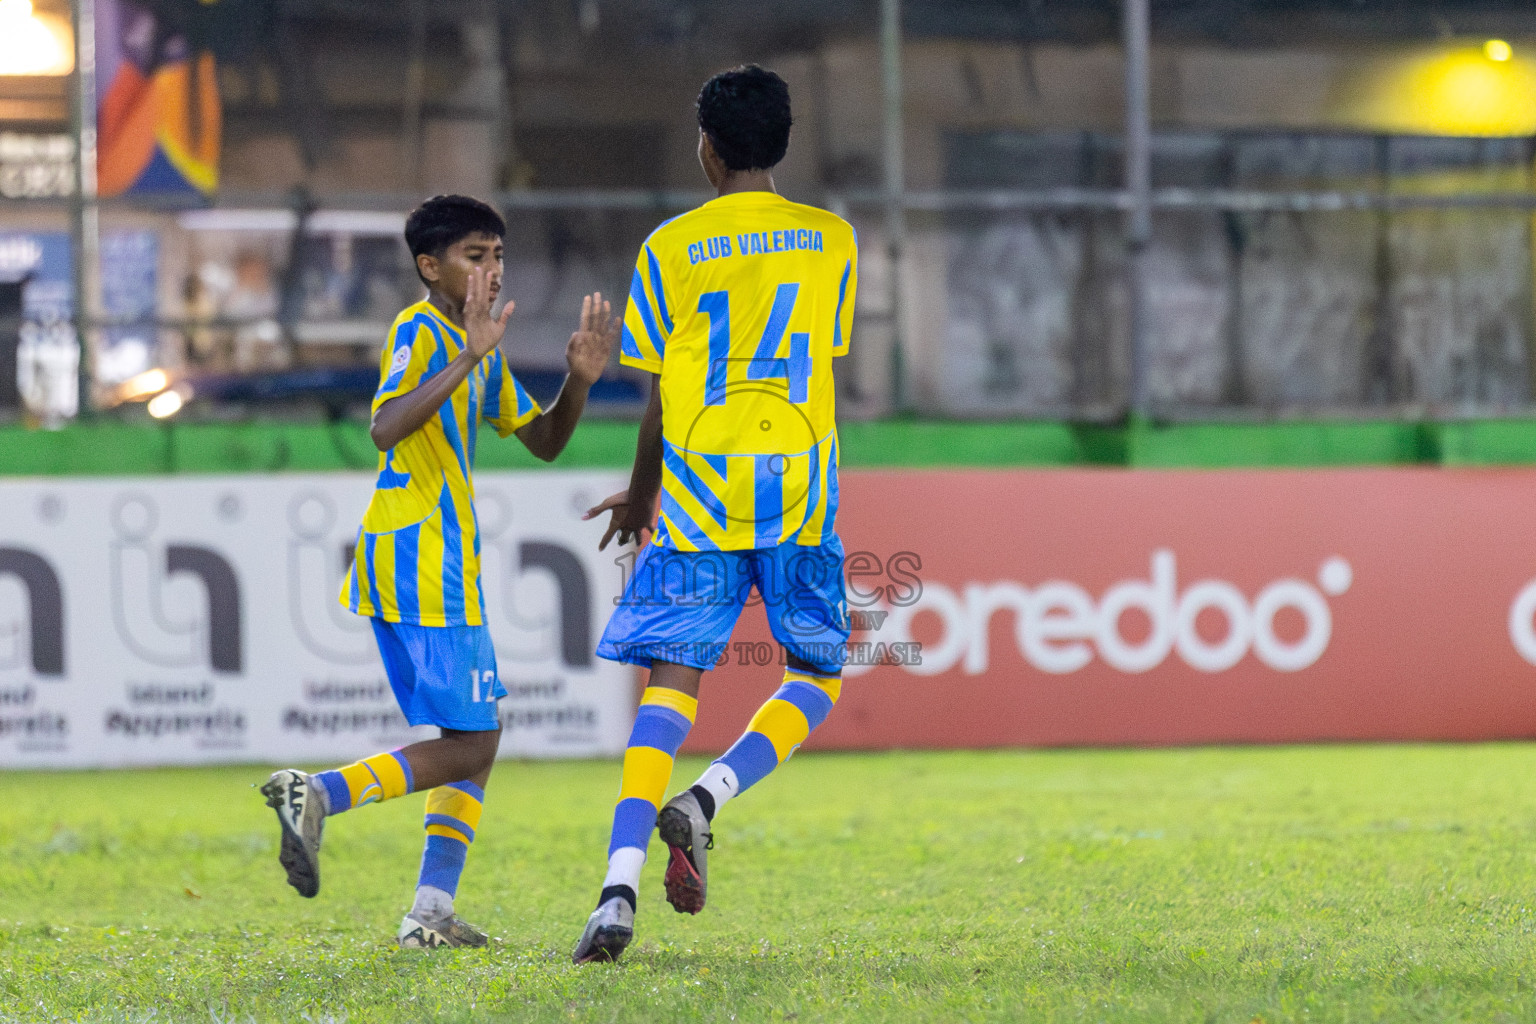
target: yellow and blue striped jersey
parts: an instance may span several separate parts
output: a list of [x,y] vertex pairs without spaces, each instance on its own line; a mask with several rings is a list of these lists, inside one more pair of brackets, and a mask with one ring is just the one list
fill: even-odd
[[[390,621],[431,626],[478,625],[484,623],[484,603],[480,585],[478,532],[472,479],[477,427],[482,418],[504,437],[536,418],[541,409],[511,374],[499,349],[483,359],[434,417],[387,452],[380,452],[375,490],[364,516],[353,562],[340,599],[353,612]],[[464,348],[466,337],[425,299],[405,309],[394,321],[380,364],[381,383],[371,405],[375,412],[389,399],[408,392],[448,365]]]
[[837,504],[838,451],[832,359],[848,350],[857,278],[857,242],[851,225],[831,213],[758,191],[722,196],[657,228],[642,247],[632,281],[622,336],[621,362],[660,375],[663,422],[663,476],[660,514],[653,543],[682,550],[746,550],[790,542],[815,546],[833,531]]

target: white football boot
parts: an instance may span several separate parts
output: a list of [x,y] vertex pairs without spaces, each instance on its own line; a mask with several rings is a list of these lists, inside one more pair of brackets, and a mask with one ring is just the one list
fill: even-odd
[[704,907],[707,893],[707,851],[713,848],[713,836],[710,830],[710,821],[705,816],[696,796],[690,791],[685,791],[673,797],[661,810],[658,820],[658,835],[669,846],[670,857],[664,878],[667,901],[680,913],[698,914]]
[[429,922],[415,917],[408,913],[403,920],[397,935],[397,943],[401,949],[435,949],[441,947],[458,947],[479,948],[487,945],[488,937],[455,915],[443,921]]
[[604,902],[591,914],[581,937],[572,955],[573,963],[580,964],[598,961],[616,961],[633,939],[634,910],[626,899],[616,896]]
[[282,831],[279,860],[287,874],[287,881],[302,896],[313,899],[320,889],[319,856],[325,811],[314,777],[294,769],[284,769],[272,774],[260,790],[269,806],[275,809]]

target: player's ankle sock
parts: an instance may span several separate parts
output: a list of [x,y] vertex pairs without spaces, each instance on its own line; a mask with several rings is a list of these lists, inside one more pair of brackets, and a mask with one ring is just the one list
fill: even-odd
[[413,788],[412,770],[400,749],[373,756],[338,769],[320,772],[313,777],[322,789],[328,814],[340,813],[369,803],[379,802],[408,794]]
[[641,868],[646,858],[644,852],[628,846],[615,851],[610,855],[608,871],[596,906],[600,907],[612,897],[619,896],[628,902],[633,911],[637,905],[637,893]]
[[598,908],[611,899],[616,897],[624,899],[629,905],[632,912],[636,909],[637,901],[637,894],[634,888],[625,884],[604,885],[598,901]]
[[722,806],[740,792],[740,785],[733,768],[717,760],[709,766],[690,789],[698,801],[706,818],[712,820]]
[[417,889],[412,907],[409,915],[419,921],[435,923],[445,921],[452,918],[454,914],[454,895],[432,885],[420,885]]
[[602,893],[599,900],[599,905],[615,894],[614,890],[625,890],[633,908],[643,865],[646,859],[645,850],[630,846],[623,846],[612,850],[609,855],[607,872],[604,878]]
[[456,895],[457,886],[481,817],[484,793],[477,784],[466,780],[445,785],[432,790],[427,796],[425,822],[426,837],[418,883],[418,892],[423,887],[431,887],[446,893],[450,900]]
[[[831,711],[840,693],[840,678],[822,677],[791,669],[785,672],[782,686],[755,714],[743,736],[714,763],[727,768],[735,775],[733,780],[721,773],[712,777],[709,771],[698,782],[710,791],[718,807],[724,800],[746,791],[787,759]],[[726,781],[734,781],[736,786],[728,786]]]
[[646,850],[672,772],[675,756],[693,723],[697,709],[697,699],[669,688],[651,687],[646,690],[639,707],[624,758],[619,798],[615,808],[610,844],[608,874],[604,882],[604,892],[618,885],[636,893]]

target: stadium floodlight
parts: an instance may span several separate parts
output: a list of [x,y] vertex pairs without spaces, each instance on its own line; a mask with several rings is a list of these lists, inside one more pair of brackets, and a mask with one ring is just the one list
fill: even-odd
[[74,65],[73,32],[64,20],[50,14],[40,14],[34,11],[32,0],[0,0],[0,76],[62,76],[71,73]]
[[1513,55],[1513,50],[1509,43],[1501,39],[1490,39],[1484,45],[1484,53],[1490,60],[1501,63],[1509,61]]

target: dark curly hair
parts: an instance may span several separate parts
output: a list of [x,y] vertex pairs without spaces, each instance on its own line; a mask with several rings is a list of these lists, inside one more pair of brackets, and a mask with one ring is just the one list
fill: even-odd
[[726,167],[734,171],[770,169],[782,160],[787,150],[792,121],[788,86],[780,76],[755,64],[749,64],[718,73],[704,83],[697,100],[698,123]]
[[463,195],[439,195],[426,200],[407,217],[404,234],[412,258],[425,254],[440,258],[449,247],[468,236],[481,233],[504,239],[506,231],[505,222],[497,211],[482,201]]

